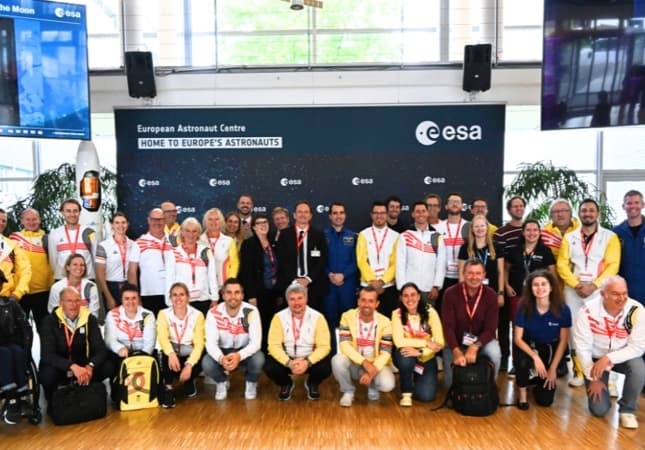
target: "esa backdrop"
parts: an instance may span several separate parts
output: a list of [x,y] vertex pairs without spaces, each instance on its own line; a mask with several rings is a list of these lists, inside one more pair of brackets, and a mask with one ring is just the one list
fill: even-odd
[[117,185],[118,207],[130,217],[132,235],[137,236],[147,230],[147,211],[167,200],[173,201],[179,208],[178,221],[193,215],[201,221],[203,212],[215,206],[225,213],[234,209],[239,193],[252,194],[256,212],[270,213],[275,206],[285,206],[291,211],[298,200],[308,200],[314,211],[313,223],[322,228],[328,224],[328,206],[333,200],[346,203],[349,227],[358,230],[370,223],[369,211],[372,202],[393,195],[401,197],[404,205],[402,217],[409,222],[409,205],[429,193],[437,193],[444,199],[449,192],[459,191],[467,204],[476,196],[488,199],[491,222],[499,223],[502,217],[503,161],[505,106],[500,104],[321,107],[169,108],[115,109],[118,181]]

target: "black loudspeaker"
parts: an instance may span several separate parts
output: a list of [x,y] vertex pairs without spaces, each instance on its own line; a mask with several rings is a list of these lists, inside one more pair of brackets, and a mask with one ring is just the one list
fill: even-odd
[[463,76],[462,89],[467,92],[478,91],[486,91],[490,89],[491,81],[492,44],[479,44],[477,45],[466,45],[464,49]]
[[125,62],[129,96],[135,98],[143,97],[152,98],[156,97],[156,90],[153,65],[151,52],[130,51],[125,53]]

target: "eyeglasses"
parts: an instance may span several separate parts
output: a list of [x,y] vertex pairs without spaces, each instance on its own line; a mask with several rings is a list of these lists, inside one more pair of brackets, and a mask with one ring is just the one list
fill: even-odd
[[463,202],[462,201],[455,200],[447,202],[448,205],[462,205]]
[[165,218],[150,217],[149,220],[154,221],[163,221],[164,219]]
[[552,213],[555,214],[561,214],[568,213],[571,211],[568,209],[561,209],[557,210],[553,210]]
[[388,213],[385,211],[373,211],[372,214],[375,215],[385,215]]
[[255,225],[268,225],[268,221],[264,220],[259,220],[261,221],[257,221],[256,220]]

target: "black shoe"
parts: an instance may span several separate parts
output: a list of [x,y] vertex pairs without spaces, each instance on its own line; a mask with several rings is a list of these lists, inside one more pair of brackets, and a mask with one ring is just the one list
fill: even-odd
[[518,400],[517,405],[518,409],[525,411],[529,409],[529,403],[527,402],[522,402]]
[[183,393],[186,398],[193,398],[197,395],[197,391],[194,379],[190,379],[183,384]]
[[311,400],[319,400],[320,398],[319,386],[317,384],[309,383],[309,381],[305,381],[305,388],[307,392],[307,398]]
[[516,371],[514,366],[509,372],[508,370],[507,377],[510,378],[515,378],[516,374]]
[[172,390],[164,389],[163,388],[161,395],[161,406],[166,409],[173,408],[176,406],[174,394]]
[[21,417],[21,408],[20,403],[17,398],[13,398],[8,400],[4,415],[4,419],[5,423],[12,425],[16,424],[20,421]]
[[508,358],[503,357],[501,360],[499,372],[506,372],[508,369]]
[[282,401],[287,401],[291,399],[291,395],[295,387],[293,381],[290,381],[290,383],[286,385],[281,386],[278,396],[278,399]]

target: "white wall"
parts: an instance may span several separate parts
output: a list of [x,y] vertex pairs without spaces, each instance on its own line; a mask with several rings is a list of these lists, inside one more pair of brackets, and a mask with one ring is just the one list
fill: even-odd
[[[91,80],[91,107],[93,113],[111,113],[114,106],[135,106],[148,105],[171,106],[299,105],[431,103],[465,102],[469,96],[461,89],[462,69],[444,69],[438,68],[430,70],[378,70],[370,71],[348,70],[288,72],[196,74],[180,73],[156,77],[157,96],[154,100],[133,99],[128,96],[126,75],[92,75]],[[540,68],[495,68],[492,73],[491,90],[476,95],[476,100],[482,102],[504,102],[510,105],[538,105],[540,101]]]

